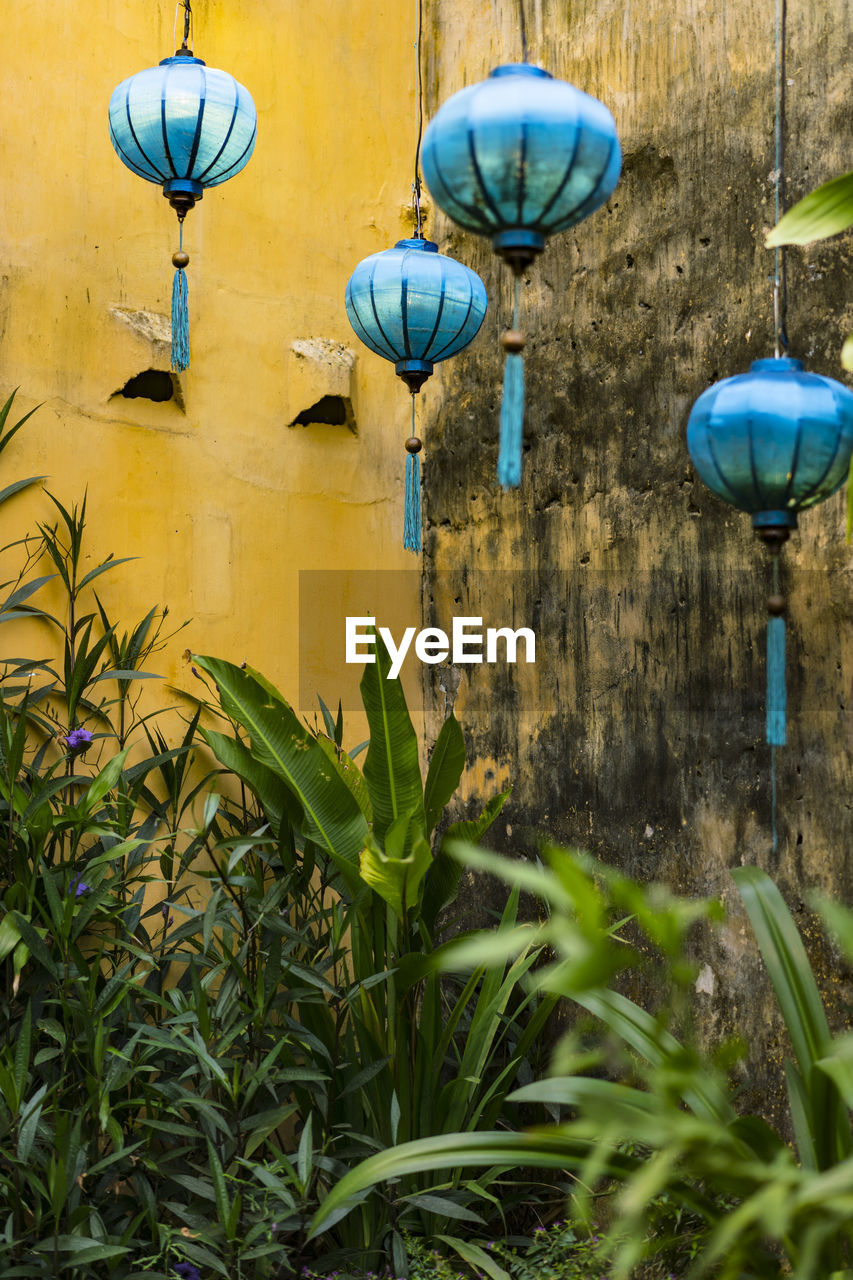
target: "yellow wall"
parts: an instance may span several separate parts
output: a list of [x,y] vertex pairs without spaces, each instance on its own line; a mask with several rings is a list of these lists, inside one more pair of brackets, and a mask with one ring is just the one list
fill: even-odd
[[[180,657],[186,647],[258,666],[293,699],[297,697],[298,573],[310,569],[411,569],[419,563],[401,548],[404,452],[409,398],[388,364],[359,346],[343,310],[343,286],[358,260],[412,232],[403,212],[410,192],[414,139],[414,7],[399,2],[194,0],[195,53],[247,85],[259,110],[256,153],[240,176],[207,193],[186,221],[192,361],[180,380],[184,406],[114,396],[129,378],[148,368],[168,369],[169,348],[138,333],[112,310],[168,312],[177,220],[157,187],[131,174],[114,155],[107,132],[107,103],[117,82],[173,53],[173,2],[51,0],[48,6],[6,5],[0,55],[3,94],[0,199],[0,394],[20,386],[16,409],[44,405],[0,460],[0,488],[26,474],[46,472],[51,489],[67,504],[89,493],[88,567],[111,553],[141,557],[103,580],[103,593],[114,614],[127,623],[158,602],[192,624],[160,659],[158,670],[180,686],[192,683]],[[291,343],[309,338],[343,344],[356,354],[352,385],[357,437],[345,427],[286,425],[307,405]],[[43,495],[18,498],[3,516],[4,541],[50,511]],[[410,573],[403,589],[413,623],[419,616],[419,573]],[[338,696],[333,670],[320,692],[330,702]]]

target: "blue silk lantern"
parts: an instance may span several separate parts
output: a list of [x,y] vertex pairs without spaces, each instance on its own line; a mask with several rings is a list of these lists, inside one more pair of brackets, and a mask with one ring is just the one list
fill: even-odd
[[190,258],[183,248],[183,221],[207,188],[215,186],[236,175],[247,163],[254,149],[256,134],[256,110],[249,92],[228,73],[208,66],[193,55],[186,42],[189,34],[189,2],[185,0],[187,15],[183,46],[171,57],[124,80],[113,92],[109,106],[109,131],[113,146],[122,162],[141,178],[162,186],[163,193],[177,213],[179,224],[179,247],[172,259],[175,270],[172,298],[172,369],[183,370],[189,366],[189,344],[186,269]]
[[752,516],[753,526],[773,556],[773,590],[768,599],[766,739],[772,748],[786,744],[785,621],[786,601],[779,588],[779,552],[797,523],[797,513],[826,499],[839,489],[848,475],[853,445],[853,393],[836,380],[804,371],[802,362],[787,356],[755,360],[749,372],[722,380],[708,388],[693,405],[686,432],[689,453],[702,480],[716,495]]
[[459,91],[442,105],[424,134],[422,159],[425,180],[437,204],[457,223],[470,231],[491,237],[494,250],[510,265],[516,277],[512,328],[501,339],[507,353],[497,479],[506,487],[520,485],[524,399],[523,358],[524,336],[519,332],[520,282],[522,273],[545,247],[547,237],[576,225],[604,204],[615,189],[621,169],[621,152],[613,116],[603,103],[527,62],[496,67],[487,80]]
[[423,444],[414,432],[415,395],[432,373],[435,364],[462,351],[478,333],[488,305],[485,287],[476,272],[438,252],[436,244],[419,236],[401,240],[391,249],[373,254],[358,264],[347,284],[345,296],[346,313],[357,336],[373,352],[394,363],[396,373],[406,383],[412,396],[412,435],[406,442],[407,453],[404,548],[417,552],[421,547],[420,484],[420,452]]

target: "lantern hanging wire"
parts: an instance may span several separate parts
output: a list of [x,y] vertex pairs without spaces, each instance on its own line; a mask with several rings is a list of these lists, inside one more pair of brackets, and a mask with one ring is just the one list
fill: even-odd
[[[776,0],[776,81],[775,114],[775,217],[777,226],[785,210],[786,194],[785,153],[787,0]],[[775,352],[777,359],[789,350],[786,328],[787,308],[787,262],[785,246],[775,246],[773,300],[774,304]]]
[[179,16],[182,11],[184,15],[183,19],[184,27],[182,44],[180,49],[175,52],[191,52],[193,18],[190,0],[177,0],[173,36],[173,41],[177,47],[177,35]]
[[519,0],[519,17],[520,33],[522,53],[522,63],[528,62],[528,50],[524,0]]
[[416,40],[414,45],[416,64],[416,141],[414,162],[413,201],[413,233],[416,238],[422,238],[422,217],[420,204],[422,185],[420,171],[420,154],[423,131],[423,83],[421,50],[422,46],[423,20],[423,0],[415,0],[416,16]]

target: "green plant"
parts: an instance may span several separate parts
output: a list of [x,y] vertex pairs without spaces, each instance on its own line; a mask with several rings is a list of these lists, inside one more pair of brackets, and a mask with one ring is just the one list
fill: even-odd
[[[436,961],[447,948],[436,941],[440,913],[457,897],[461,865],[430,842],[442,812],[456,788],[464,765],[463,733],[452,714],[441,729],[424,782],[418,764],[418,746],[399,681],[389,679],[390,659],[379,642],[376,665],[368,665],[360,687],[371,734],[362,772],[342,747],[342,724],[324,709],[326,733],[311,731],[261,675],[208,657],[193,660],[214,680],[224,713],[246,736],[204,730],[203,735],[221,762],[239,775],[261,800],[274,830],[288,828],[302,872],[300,917],[313,931],[314,969],[323,971],[323,998],[299,1003],[292,1015],[304,1038],[304,1063],[313,1063],[316,1077],[294,1084],[300,1119],[300,1187],[313,1206],[360,1158],[394,1143],[457,1130],[472,1131],[494,1124],[537,1042],[554,1000],[522,989],[522,980],[541,956],[541,946],[524,947],[507,966],[476,965],[466,981],[442,980]],[[412,1170],[390,1195],[363,1197],[353,1215],[326,1224],[343,1257],[374,1261],[385,1253],[401,1275],[406,1271],[402,1227],[430,1238],[438,1234],[463,1253],[466,1245],[451,1230],[456,1222],[482,1227],[486,1217],[499,1218],[509,1189],[496,1189],[497,1168],[471,1178],[455,1172],[438,1187],[428,1187],[420,1171]],[[452,826],[448,834],[477,840],[498,814],[506,796],[492,799],[477,820]],[[518,892],[511,894],[499,927],[502,933],[516,928]]]
[[[333,1189],[314,1221],[316,1231],[329,1213],[344,1211],[350,1197],[377,1180],[404,1176],[408,1171],[496,1163],[536,1165],[570,1171],[588,1188],[607,1178],[620,1182],[620,1239],[614,1243],[614,1274],[627,1275],[645,1252],[650,1208],[662,1194],[696,1214],[708,1226],[690,1273],[724,1277],[779,1276],[782,1258],[799,1279],[837,1275],[851,1262],[853,1185],[849,1108],[853,1100],[851,1038],[830,1036],[817,988],[793,920],[772,880],[756,868],[739,868],[733,873],[788,1027],[795,1060],[785,1068],[797,1153],[758,1115],[738,1116],[719,1066],[669,1029],[676,1022],[685,1023],[690,970],[685,960],[685,934],[694,920],[713,917],[712,904],[680,901],[654,885],[647,889],[588,859],[549,846],[544,854],[547,865],[536,868],[458,845],[454,852],[472,866],[500,876],[515,888],[523,885],[550,904],[551,919],[535,932],[557,952],[555,964],[530,976],[537,986],[570,997],[605,1027],[607,1050],[595,1057],[575,1036],[557,1053],[554,1076],[515,1092],[515,1100],[540,1103],[551,1111],[552,1121],[526,1130],[459,1134],[406,1144],[373,1157]],[[616,971],[638,964],[649,950],[661,956],[661,986],[670,996],[654,1016],[611,989]],[[453,962],[460,965],[497,952],[494,937],[484,937],[460,947]],[[853,954],[853,917],[834,910],[832,919]],[[504,957],[531,940],[517,931],[505,939]],[[637,951],[623,931],[626,915],[641,944]],[[613,1044],[623,1045],[622,1063],[614,1063]],[[614,947],[614,924],[623,945]]]
[[[502,977],[486,973],[455,987],[422,967],[441,909],[456,896],[460,868],[426,843],[465,763],[460,727],[451,720],[439,739],[425,786],[418,770],[416,740],[397,684],[366,690],[372,732],[363,775],[343,749],[343,722],[322,709],[328,734],[307,731],[263,679],[205,659],[222,683],[223,721],[202,733],[226,767],[203,773],[199,704],[173,746],[137,696],[150,656],[169,640],[155,609],[125,632],[113,624],[95,591],[100,576],[122,562],[109,558],[83,572],[86,504],[69,507],[48,495],[56,520],[11,544],[23,561],[9,579],[2,617],[58,657],[10,659],[0,672],[0,980],[0,1193],[10,1209],[0,1227],[0,1275],[94,1277],[174,1276],[177,1265],[231,1278],[291,1277],[310,1259],[332,1267],[335,1257],[402,1258],[400,1229],[478,1218],[469,1201],[493,1211],[490,1177],[450,1180],[441,1195],[421,1196],[417,1177],[394,1198],[376,1195],[318,1246],[307,1244],[307,1227],[320,1195],[368,1150],[444,1126],[490,1124],[526,1062],[547,1011],[516,980],[536,959],[533,951]],[[479,820],[455,828],[470,838],[485,830],[504,800],[497,796]],[[49,609],[37,603],[47,585],[65,604]]]

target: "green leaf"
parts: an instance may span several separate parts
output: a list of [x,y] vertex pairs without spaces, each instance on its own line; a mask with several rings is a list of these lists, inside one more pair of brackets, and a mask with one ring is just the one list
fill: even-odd
[[456,899],[463,869],[462,863],[448,854],[444,844],[450,840],[467,841],[476,844],[497,818],[510,794],[508,790],[491,798],[477,819],[457,822],[448,827],[439,850],[425,879],[422,908],[422,919],[430,935],[434,930],[438,916],[442,910]]
[[754,866],[742,866],[731,871],[750,920],[790,1037],[804,1091],[797,1094],[801,1125],[807,1120],[818,1169],[825,1169],[841,1157],[849,1155],[853,1146],[848,1118],[835,1082],[816,1065],[831,1053],[832,1040],[820,994],[800,935],[778,888],[766,873]]
[[129,562],[137,557],[124,557],[119,559],[115,559],[110,556],[107,560],[94,568],[77,584],[77,590],[78,594],[90,583],[99,576],[105,572],[121,564]]
[[456,1237],[438,1234],[436,1238],[449,1246],[457,1252],[461,1258],[477,1271],[484,1271],[495,1280],[510,1280],[510,1275],[498,1262],[479,1246],[470,1241],[465,1241]]
[[424,791],[424,806],[427,837],[432,833],[445,807],[458,787],[465,764],[465,745],[462,731],[452,711],[441,729],[431,756]]
[[[841,350],[840,358],[842,367],[849,372],[853,372],[853,332],[846,337]],[[850,536],[850,528],[849,505],[852,500],[850,496],[850,492],[848,489],[848,541]]]
[[114,787],[120,778],[123,766],[130,749],[129,746],[110,760],[97,776],[79,802],[78,807],[82,813],[91,813]]
[[[354,1207],[354,1202],[348,1204],[357,1193],[380,1182],[414,1173],[422,1174],[438,1169],[472,1167],[505,1167],[534,1166],[562,1170],[581,1167],[598,1146],[593,1140],[576,1138],[566,1126],[552,1126],[520,1132],[490,1131],[438,1135],[412,1142],[380,1152],[349,1171],[332,1188],[312,1220],[308,1238],[316,1237],[334,1211]],[[624,1173],[637,1167],[639,1159],[617,1152],[609,1152],[604,1155],[604,1173]]]
[[88,1263],[121,1256],[130,1252],[130,1247],[106,1244],[91,1237],[80,1235],[60,1235],[37,1247],[40,1252],[50,1252],[54,1247],[62,1252],[72,1254],[74,1268]]
[[23,1097],[28,1077],[30,1062],[32,1034],[32,1006],[28,1004],[23,1018],[17,1032],[14,1061],[14,1077],[17,1094],[19,1098]]
[[[584,992],[573,992],[571,996],[656,1068],[666,1067],[669,1062],[679,1063],[684,1051],[678,1040],[667,1031],[647,1012],[619,993],[607,990]],[[735,1120],[735,1112],[728,1097],[714,1078],[697,1067],[687,1077],[682,1093],[684,1102],[698,1116],[726,1125]]]
[[324,735],[319,735],[316,740],[354,796],[368,824],[373,823],[373,813],[368,790],[363,776],[351,756],[336,746],[334,742]]
[[304,834],[327,851],[353,892],[361,888],[357,868],[359,854],[367,841],[368,827],[355,799],[316,741],[283,700],[267,691],[251,672],[210,657],[196,656],[194,661],[216,681],[224,710],[241,724],[249,734],[252,753],[256,760],[283,779],[302,807]]
[[477,819],[473,820],[461,821],[450,826],[445,834],[445,840],[466,841],[476,845],[498,817],[511,793],[511,788],[494,796],[490,799]]
[[48,1086],[44,1083],[21,1109],[17,1151],[18,1159],[25,1163],[29,1160],[42,1114],[44,1098]]
[[380,846],[384,841],[385,833],[394,820],[406,814],[416,815],[424,828],[423,787],[419,765],[418,741],[408,711],[400,680],[388,678],[391,661],[381,636],[377,634],[375,645],[376,662],[366,664],[360,686],[362,699],[370,728],[370,741],[363,771],[370,795],[374,816],[374,835]]
[[2,603],[3,610],[13,610],[17,608],[45,584],[55,578],[56,574],[49,574],[33,579],[21,585]]
[[[213,752],[219,762],[245,781],[261,802],[265,812],[277,826],[281,823],[282,817],[288,806],[287,802],[289,795],[287,784],[271,769],[260,763],[246,746],[237,740],[213,730],[199,729],[200,734]],[[206,807],[203,827],[208,827],[213,818],[208,818]]]
[[[371,836],[360,856],[359,866],[362,879],[388,903],[401,921],[405,918],[407,912],[417,901],[418,888],[432,861],[429,846],[422,835],[415,835],[408,854],[404,856],[385,853]],[[413,826],[417,829],[416,818],[401,817],[388,828],[387,841],[389,845],[400,830],[407,831]]]
[[791,244],[805,245],[835,235],[853,224],[853,172],[848,172],[821,185],[786,212],[775,228],[766,236],[765,243],[768,248]]
[[[816,893],[808,894],[809,904],[819,913],[849,961],[853,961],[853,910],[844,906],[835,900]],[[853,488],[850,495],[853,496]]]
[[297,1173],[302,1190],[306,1192],[313,1163],[312,1131],[313,1113],[310,1113],[306,1121],[300,1139],[297,1154]]
[[5,959],[14,949],[20,940],[21,935],[12,912],[7,912],[0,923],[0,960]]
[[780,892],[769,876],[758,867],[744,866],[732,869],[732,875],[746,909],[788,1030],[801,1075],[805,1081],[815,1062],[824,1057],[830,1046],[831,1036],[820,996],[802,940]]
[[790,1060],[786,1058],[784,1066],[791,1115],[798,1156],[802,1165],[807,1169],[817,1170],[817,1158],[813,1136],[811,1131],[809,1098],[801,1076]]
[[219,1221],[220,1225],[224,1228],[229,1219],[230,1209],[223,1169],[214,1145],[208,1137],[207,1142],[208,1162],[213,1184]]
[[484,1225],[484,1219],[478,1214],[449,1198],[436,1193],[422,1192],[400,1197],[401,1202],[410,1204],[414,1207],[438,1216]]
[[44,475],[40,475],[27,478],[13,483],[0,490],[0,506],[16,493],[46,478]]
[[36,929],[27,918],[17,912],[11,913],[14,923],[18,929],[22,940],[26,945],[33,957],[57,980],[61,980],[59,972],[53,959],[43,939],[46,930]]

